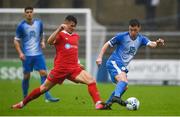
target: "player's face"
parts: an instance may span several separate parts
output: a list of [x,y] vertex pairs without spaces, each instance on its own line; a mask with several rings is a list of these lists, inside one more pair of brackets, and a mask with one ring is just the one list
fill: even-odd
[[131,27],[133,26],[129,26],[129,32],[132,39],[135,39],[140,30],[140,27],[136,26]]
[[27,9],[24,14],[26,19],[29,21],[31,21],[33,17],[33,10],[29,9]]
[[75,31],[76,25],[73,21],[68,21],[65,23],[67,26],[67,27],[66,31],[71,34],[72,33]]

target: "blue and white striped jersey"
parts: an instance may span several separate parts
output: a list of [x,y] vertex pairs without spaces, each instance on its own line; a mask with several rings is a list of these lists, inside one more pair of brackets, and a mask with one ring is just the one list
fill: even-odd
[[42,21],[38,19],[34,19],[32,25],[30,25],[24,20],[20,22],[18,26],[17,26],[15,39],[21,41],[21,45],[23,53],[27,56],[33,56],[42,54],[42,51],[40,43],[43,36],[43,25]]
[[149,45],[147,44],[151,41],[148,38],[140,34],[138,34],[135,40],[132,40],[130,36],[129,32],[122,32],[124,33],[119,33],[110,40],[108,42],[111,47],[114,47],[116,44],[116,48],[112,54],[109,59],[109,61],[114,61],[119,62],[125,66],[127,66],[129,63],[133,58],[137,52],[139,47]]

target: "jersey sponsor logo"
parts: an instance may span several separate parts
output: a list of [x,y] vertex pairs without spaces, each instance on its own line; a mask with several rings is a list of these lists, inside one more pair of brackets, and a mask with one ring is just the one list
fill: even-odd
[[68,43],[66,43],[65,46],[66,49],[70,49],[71,47],[72,46]]
[[75,45],[71,45],[68,43],[66,43],[65,46],[66,49],[74,48],[76,49],[79,48]]

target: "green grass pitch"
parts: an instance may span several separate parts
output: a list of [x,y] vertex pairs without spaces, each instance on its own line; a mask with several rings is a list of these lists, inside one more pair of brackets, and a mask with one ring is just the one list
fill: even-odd
[[[91,99],[87,91],[87,87],[84,85],[68,84],[66,83],[62,85],[56,85],[51,91],[54,97],[59,97],[60,101],[56,103],[46,103],[44,100],[44,96],[42,96],[28,104],[26,107],[20,110],[13,110],[9,107],[13,104],[20,101],[22,99],[21,84],[21,80],[0,80],[0,116],[12,116],[10,115],[19,116],[29,116],[27,115],[34,116],[38,115],[45,116],[126,116],[130,115],[137,116],[165,116],[163,115],[170,116],[168,115],[175,116],[180,116],[180,86],[154,86],[134,85],[130,85],[126,93],[124,94],[123,99],[126,99],[133,96],[138,98],[140,101],[140,109],[136,111],[129,111],[125,109],[127,108],[122,107],[117,104],[112,105],[112,110],[95,110]],[[103,100],[107,99],[111,92],[114,88],[114,85],[110,84],[98,84],[99,91]],[[40,81],[32,78],[30,82],[30,90],[40,85]]]

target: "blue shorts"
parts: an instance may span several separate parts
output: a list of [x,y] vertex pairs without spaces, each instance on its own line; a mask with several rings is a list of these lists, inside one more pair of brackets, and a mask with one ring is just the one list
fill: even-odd
[[38,71],[41,70],[47,70],[44,56],[42,55],[39,55],[35,56],[25,56],[25,60],[22,62],[23,66],[23,72],[26,73],[32,72],[34,70]]
[[106,67],[111,77],[112,82],[115,83],[116,83],[115,76],[119,74],[123,71],[127,73],[128,73],[128,69],[121,63],[116,61],[108,60],[106,64]]

